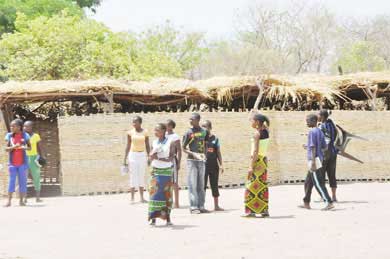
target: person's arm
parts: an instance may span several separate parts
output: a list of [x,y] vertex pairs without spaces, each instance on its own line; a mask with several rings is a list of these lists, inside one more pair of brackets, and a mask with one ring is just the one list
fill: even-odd
[[29,151],[31,150],[31,146],[30,139],[27,139],[26,141],[26,145],[28,146],[24,147],[22,148]]
[[222,175],[224,172],[223,162],[221,161],[223,161],[222,158],[221,150],[220,146],[218,146],[217,151],[217,158]]
[[128,133],[127,135],[127,143],[125,151],[124,161],[124,165],[126,165],[128,162],[128,156],[131,146],[132,142],[131,137]]
[[183,138],[182,147],[182,151],[187,154],[191,154],[192,153],[187,147],[189,143],[190,139],[188,135],[190,134],[186,133]]
[[5,150],[7,152],[11,152],[18,147],[16,146],[12,146],[10,142],[11,141],[6,141],[7,143]]
[[311,154],[311,165],[310,169],[312,172],[316,171],[316,161],[315,163],[316,157],[316,147],[315,136],[313,132],[311,130],[308,137],[309,139],[308,147],[306,147],[310,150]]
[[150,152],[150,146],[149,137],[147,136],[145,136],[145,143],[147,156],[149,156]]
[[210,135],[209,137],[209,133],[207,130],[206,133],[204,141],[204,154],[206,158],[207,154],[207,143],[209,139]]
[[37,147],[38,155],[42,158],[46,159],[44,155],[42,154],[44,154],[41,142],[40,140],[38,143],[37,141]]
[[167,158],[158,158],[157,153],[152,154],[150,157],[150,159],[151,161],[156,160],[166,162],[172,162],[174,158],[175,154],[175,145],[170,144],[169,157]]
[[181,161],[182,157],[182,151],[181,146],[180,139],[175,142],[176,144],[175,153],[177,156],[178,163],[177,164],[177,170],[180,170]]
[[256,133],[253,138],[254,138],[254,148],[253,152],[251,156],[251,162],[250,167],[248,173],[248,180],[251,177],[255,168],[255,166],[257,159],[257,155],[259,150],[259,146],[260,134],[261,133],[257,132]]

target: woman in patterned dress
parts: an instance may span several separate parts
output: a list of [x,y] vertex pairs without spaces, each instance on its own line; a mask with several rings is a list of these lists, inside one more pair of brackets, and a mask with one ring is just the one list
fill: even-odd
[[245,217],[256,217],[256,215],[260,215],[263,217],[269,217],[268,204],[268,199],[267,168],[267,153],[269,142],[269,134],[268,127],[270,123],[268,118],[261,114],[257,114],[251,119],[252,127],[256,130],[252,139],[251,163],[248,172],[245,194]]
[[173,185],[172,181],[174,152],[173,146],[166,136],[166,131],[167,129],[165,124],[160,123],[155,128],[155,132],[156,140],[154,140],[150,157],[152,172],[149,190],[149,196],[150,194],[148,219],[151,226],[155,226],[157,217],[166,220],[166,225],[168,226],[172,225],[170,215],[172,204],[172,191]]

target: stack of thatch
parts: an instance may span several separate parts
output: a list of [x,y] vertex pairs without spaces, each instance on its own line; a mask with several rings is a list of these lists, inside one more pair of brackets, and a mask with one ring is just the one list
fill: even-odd
[[[82,81],[54,81],[8,82],[0,85],[0,104],[9,103],[26,103],[50,101],[68,101],[92,99],[103,101],[121,102],[133,103],[148,106],[172,105],[192,103],[206,103],[218,105],[227,105],[238,99],[246,104],[250,97],[256,97],[259,91],[258,84],[260,78],[247,76],[248,77],[218,77],[205,80],[194,81],[182,79],[158,79],[148,82],[131,82],[105,79]],[[325,100],[332,103],[342,100],[347,101],[368,99],[366,89],[378,86],[378,97],[387,96],[390,92],[390,72],[382,73],[365,73],[342,76],[334,76],[312,75],[290,76],[271,75],[262,77],[267,88],[264,94],[264,99],[269,102],[283,102],[298,103],[302,101],[309,103],[321,102]]]

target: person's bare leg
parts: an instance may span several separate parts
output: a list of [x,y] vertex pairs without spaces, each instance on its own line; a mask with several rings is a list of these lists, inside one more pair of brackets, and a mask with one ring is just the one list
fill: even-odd
[[335,203],[337,200],[336,192],[337,188],[331,188],[332,194],[332,199]]
[[22,193],[19,193],[20,197],[19,205],[22,206],[26,206],[25,199],[26,194]]
[[36,191],[36,202],[39,202],[37,203],[42,202],[41,198],[40,197],[40,191]]
[[177,208],[181,207],[179,205],[179,187],[177,183],[175,183],[174,186],[174,193],[175,203],[174,207]]
[[219,199],[218,197],[214,197],[214,210],[217,211],[224,211],[224,209],[220,207],[219,206]]
[[133,188],[130,188],[131,198],[131,202],[134,202],[135,188],[131,187]]
[[147,202],[146,201],[144,198],[144,187],[139,187],[140,197],[140,201],[143,203]]
[[12,193],[8,193],[8,200],[6,204],[5,203],[4,207],[10,207],[11,205],[12,197]]
[[172,226],[173,225],[171,221],[170,214],[169,216],[168,214],[167,219],[166,225],[168,226]]

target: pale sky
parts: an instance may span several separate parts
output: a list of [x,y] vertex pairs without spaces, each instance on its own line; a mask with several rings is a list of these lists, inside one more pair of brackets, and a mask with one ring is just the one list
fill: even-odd
[[[96,14],[90,16],[102,22],[115,31],[133,31],[138,32],[153,25],[164,23],[166,20],[170,20],[173,24],[187,31],[193,31],[204,32],[208,38],[224,38],[232,36],[234,23],[238,13],[246,9],[250,4],[260,0],[140,0],[103,0],[102,4],[98,9]],[[325,0],[324,3],[337,14],[345,16],[372,16],[378,14],[390,13],[390,0]],[[283,6],[288,0],[273,0]],[[305,0],[310,2],[315,0]]]

